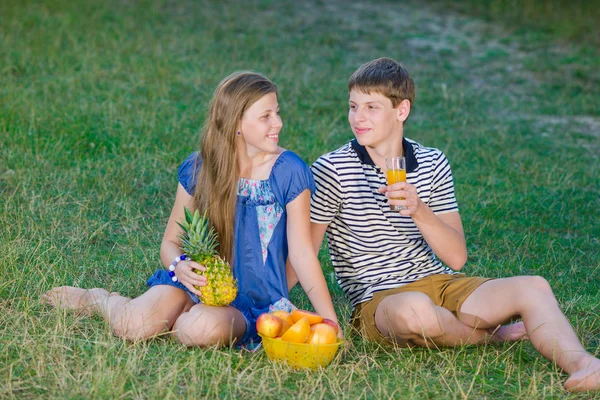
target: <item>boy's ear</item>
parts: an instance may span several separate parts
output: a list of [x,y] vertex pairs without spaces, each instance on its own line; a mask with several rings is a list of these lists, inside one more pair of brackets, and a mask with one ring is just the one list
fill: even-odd
[[411,109],[410,101],[407,99],[405,99],[400,102],[396,108],[397,112],[397,117],[398,121],[402,122],[406,121],[410,113]]

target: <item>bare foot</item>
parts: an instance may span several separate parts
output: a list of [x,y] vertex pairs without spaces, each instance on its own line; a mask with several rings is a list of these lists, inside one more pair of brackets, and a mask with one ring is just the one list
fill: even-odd
[[513,342],[521,340],[528,340],[529,338],[526,331],[525,326],[523,322],[519,322],[507,325],[502,325],[494,329],[487,330],[492,334],[492,342],[500,343],[509,342]]
[[41,298],[42,301],[55,307],[69,310],[73,310],[80,314],[89,315],[93,314],[98,303],[105,300],[108,296],[118,295],[118,293],[109,293],[107,290],[99,288],[91,289],[85,289],[66,286],[54,288],[44,294]]
[[564,386],[567,391],[574,392],[582,392],[600,389],[600,360],[591,356],[583,368],[573,372],[567,380]]

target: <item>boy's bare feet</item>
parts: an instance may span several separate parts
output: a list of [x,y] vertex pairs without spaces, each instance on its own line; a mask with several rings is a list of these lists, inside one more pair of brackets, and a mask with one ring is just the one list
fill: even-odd
[[492,335],[492,342],[500,343],[509,342],[513,342],[521,340],[527,340],[528,336],[523,322],[517,322],[512,324],[506,325],[502,325],[497,328],[488,330]]
[[96,310],[96,305],[101,302],[106,300],[109,296],[120,295],[117,293],[109,293],[107,290],[99,288],[91,289],[85,289],[66,286],[52,288],[41,297],[42,301],[55,307],[69,310],[73,310],[80,314],[89,315],[93,314]]
[[600,389],[600,359],[591,357],[583,363],[583,367],[572,373],[565,383],[564,388],[571,392],[582,392]]

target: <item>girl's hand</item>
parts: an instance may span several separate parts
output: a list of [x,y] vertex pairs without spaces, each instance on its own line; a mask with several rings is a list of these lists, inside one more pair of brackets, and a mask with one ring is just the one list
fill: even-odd
[[203,272],[205,271],[205,267],[198,263],[193,261],[180,261],[175,268],[175,275],[182,284],[193,293],[200,297],[200,292],[193,286],[206,286],[206,277],[198,274],[193,270],[197,270]]
[[418,196],[417,190],[415,186],[407,182],[399,182],[388,186],[384,186],[378,189],[380,193],[384,194],[388,199],[388,205],[395,205],[404,206],[405,209],[399,211],[401,215],[410,216],[416,213],[422,203],[422,202]]

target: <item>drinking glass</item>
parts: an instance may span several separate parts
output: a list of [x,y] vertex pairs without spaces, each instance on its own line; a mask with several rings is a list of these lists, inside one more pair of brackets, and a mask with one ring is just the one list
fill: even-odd
[[[387,182],[388,186],[398,182],[406,182],[406,161],[405,157],[394,157],[385,159],[386,167],[387,171],[386,172]],[[390,209],[394,211],[399,211],[407,208],[405,206],[395,205],[390,205]],[[402,196],[399,200],[405,200]]]

